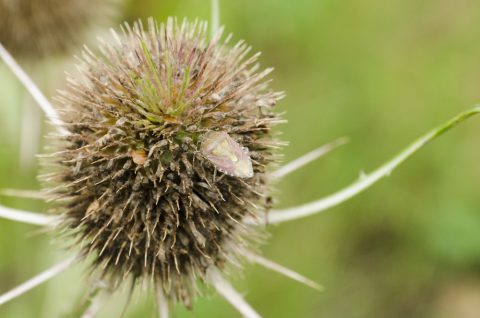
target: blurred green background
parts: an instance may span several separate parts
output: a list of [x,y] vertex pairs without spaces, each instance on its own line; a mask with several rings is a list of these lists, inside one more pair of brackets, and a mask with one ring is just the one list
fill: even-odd
[[[278,188],[279,206],[289,206],[309,201],[337,190],[355,180],[361,171],[371,171],[427,130],[480,101],[480,3],[476,0],[363,0],[231,1],[221,0],[221,21],[237,40],[244,39],[262,53],[261,65],[275,67],[273,88],[286,91],[287,97],[278,106],[289,122],[280,128],[290,145],[285,150],[285,160],[289,161],[337,137],[350,136],[350,144],[280,181]],[[480,198],[478,194],[480,176],[479,121],[474,119],[449,133],[424,149],[392,175],[365,193],[340,206],[319,215],[270,227],[271,239],[263,249],[265,256],[324,284],[325,292],[318,292],[257,266],[249,266],[235,285],[258,312],[267,317],[450,317],[471,318],[480,317]],[[54,237],[45,235],[32,226],[0,220],[0,294],[65,257]],[[4,66],[0,66],[0,187],[36,189],[36,167],[21,169],[18,163],[20,110],[25,98],[24,90]],[[80,266],[0,308],[0,317],[75,317],[70,309],[81,303],[85,288],[84,269]],[[161,21],[170,16],[210,19],[210,2],[197,0],[130,0],[122,15],[129,21],[153,15]],[[173,317],[237,317],[238,313],[217,295],[197,300],[192,313],[178,306]],[[135,296],[125,317],[154,317],[153,297],[144,293]],[[118,317],[125,295],[111,298],[99,317]],[[45,207],[37,202],[0,197],[0,203],[20,208],[41,210]],[[51,62],[47,66],[60,74],[73,61]]]

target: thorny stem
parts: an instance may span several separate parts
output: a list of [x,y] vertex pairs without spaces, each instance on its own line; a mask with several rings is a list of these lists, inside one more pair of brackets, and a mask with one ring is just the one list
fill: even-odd
[[77,256],[73,256],[50,268],[31,279],[0,296],[0,306],[11,300],[23,294],[45,282],[59,274],[73,265],[77,258]]
[[157,283],[156,286],[156,298],[158,310],[159,318],[168,318],[169,316],[169,312],[168,301],[165,296],[165,295],[161,286],[161,284]]
[[245,219],[245,223],[252,224],[274,224],[297,219],[321,212],[342,203],[364,191],[381,179],[390,175],[398,166],[428,143],[454,127],[480,112],[480,106],[477,106],[472,109],[463,112],[447,122],[437,127],[418,139],[392,159],[368,175],[363,175],[358,181],[343,189],[331,195],[309,203],[290,208],[279,210],[274,210],[268,213],[264,219]]
[[306,285],[314,289],[321,291],[325,288],[317,283],[290,269],[276,263],[259,255],[250,252],[245,250],[243,253],[249,260],[258,264],[264,267],[287,277],[301,283]]
[[349,139],[344,137],[336,140],[320,147],[298,158],[293,161],[286,164],[278,169],[272,173],[272,178],[276,179],[280,179],[304,166],[313,161],[325,155],[336,148],[347,143]]
[[105,302],[110,293],[108,293],[104,291],[99,291],[94,297],[92,300],[90,305],[80,318],[94,318],[101,309]]
[[45,198],[45,194],[40,191],[30,190],[16,189],[0,188],[0,196],[8,196],[20,198],[34,199],[37,200],[44,200]]
[[52,226],[56,224],[57,218],[53,216],[49,216],[27,211],[18,210],[16,209],[10,208],[0,205],[0,218],[3,218],[24,223],[44,226],[48,225]]
[[28,98],[23,98],[22,118],[21,118],[19,154],[20,160],[20,167],[24,169],[32,167],[35,161],[35,156],[38,152],[41,133],[42,128],[41,121],[42,116],[41,111],[36,105],[32,104],[32,101]]
[[207,278],[221,296],[223,297],[242,314],[243,317],[250,318],[259,318],[261,317],[243,298],[231,285],[221,274],[217,269],[212,267],[208,269],[207,274]]
[[18,64],[15,60],[0,42],[0,58],[4,61],[7,66],[14,74],[25,87],[44,112],[49,119],[55,126],[59,132],[63,135],[67,135],[68,131],[63,127],[64,124],[59,117],[57,112],[48,100],[41,91],[27,74]]
[[219,0],[211,0],[211,35],[212,39],[214,38],[217,33],[219,29],[220,11]]

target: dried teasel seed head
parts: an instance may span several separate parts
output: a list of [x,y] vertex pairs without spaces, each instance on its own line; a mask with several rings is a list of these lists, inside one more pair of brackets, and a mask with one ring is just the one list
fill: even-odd
[[112,17],[113,0],[0,0],[0,41],[14,56],[32,59],[42,58],[54,54],[60,54],[75,46],[79,46],[85,42],[85,33],[93,26]]
[[126,278],[153,281],[171,302],[179,301],[189,306],[197,292],[196,280],[205,281],[208,268],[223,270],[229,264],[240,265],[244,249],[254,248],[262,236],[261,229],[242,222],[244,218],[264,213],[269,204],[267,166],[278,158],[274,151],[280,145],[270,129],[280,121],[273,108],[283,94],[271,91],[265,78],[271,70],[258,71],[257,56],[247,57],[250,48],[241,42],[231,46],[218,35],[208,41],[205,22],[178,22],[170,18],[167,23],[159,25],[150,19],[147,31],[141,24],[124,25],[120,34],[114,34],[115,42],[101,44],[99,56],[85,50],[79,66],[80,75],[69,79],[70,86],[57,99],[70,134],[62,138],[60,151],[52,156],[56,169],[55,177],[49,177],[49,184],[59,184],[53,191],[57,196],[56,210],[61,214],[63,227],[70,230],[73,236],[84,243],[83,254],[93,256],[92,269],[116,286]]

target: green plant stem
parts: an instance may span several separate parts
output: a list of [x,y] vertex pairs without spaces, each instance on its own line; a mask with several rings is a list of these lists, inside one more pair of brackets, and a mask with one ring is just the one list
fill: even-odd
[[465,121],[469,118],[480,113],[480,106],[477,106],[461,113],[452,119],[428,132],[428,133],[418,139],[392,159],[371,173],[363,176],[357,181],[343,189],[333,194],[315,201],[300,205],[295,207],[270,211],[264,218],[258,219],[252,219],[244,220],[248,223],[259,224],[274,224],[301,218],[321,212],[338,205],[361,193],[381,179],[388,176],[402,163],[427,144],[459,124]]

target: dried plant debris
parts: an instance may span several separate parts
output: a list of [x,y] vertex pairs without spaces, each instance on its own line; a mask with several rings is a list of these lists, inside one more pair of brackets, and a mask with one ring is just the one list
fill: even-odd
[[36,59],[64,53],[74,46],[80,47],[84,42],[86,33],[94,26],[102,24],[113,17],[113,0],[0,0],[0,41],[14,56],[31,59]]
[[80,76],[69,78],[69,88],[59,94],[57,101],[69,134],[60,138],[59,149],[48,162],[54,164],[56,173],[45,179],[55,195],[55,211],[61,215],[63,225],[83,246],[83,255],[95,255],[91,270],[116,286],[126,279],[150,282],[172,303],[180,302],[189,307],[197,291],[196,281],[206,282],[209,269],[224,271],[227,265],[240,265],[245,256],[244,251],[255,249],[263,236],[263,228],[241,222],[244,218],[263,215],[271,205],[268,166],[278,159],[277,149],[281,146],[271,128],[282,121],[274,111],[275,105],[284,94],[269,89],[266,77],[272,69],[260,70],[257,61],[258,55],[249,55],[250,49],[243,41],[231,46],[228,37],[223,41],[220,31],[212,40],[207,37],[207,24],[203,22],[182,22],[170,18],[166,24],[158,24],[150,19],[146,30],[139,21],[132,26],[125,24],[112,43],[101,42],[98,55],[86,50],[81,58]]

